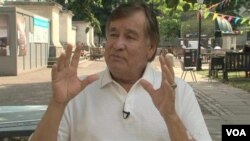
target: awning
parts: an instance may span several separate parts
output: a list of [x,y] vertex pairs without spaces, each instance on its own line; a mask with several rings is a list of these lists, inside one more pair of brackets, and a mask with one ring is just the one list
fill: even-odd
[[221,33],[233,33],[232,27],[230,23],[225,19],[218,16],[217,18],[217,22],[221,31],[223,32]]

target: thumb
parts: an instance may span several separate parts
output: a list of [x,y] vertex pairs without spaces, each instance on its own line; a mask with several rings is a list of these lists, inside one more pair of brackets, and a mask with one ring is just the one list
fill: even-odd
[[84,80],[81,81],[81,87],[84,88],[88,85],[95,81],[99,79],[99,76],[96,74],[91,75],[87,76]]
[[140,83],[145,90],[152,96],[155,92],[155,90],[152,85],[151,83],[150,83],[146,80],[142,79],[140,82]]

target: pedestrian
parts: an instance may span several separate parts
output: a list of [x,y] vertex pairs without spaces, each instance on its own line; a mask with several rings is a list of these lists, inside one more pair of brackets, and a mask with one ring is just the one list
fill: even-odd
[[77,68],[81,49],[77,47],[71,60],[72,46],[68,46],[65,53],[60,56],[56,64],[52,69],[52,81],[53,95],[47,110],[37,128],[31,137],[30,141],[132,141],[185,141],[189,140],[206,141],[211,141],[204,119],[192,88],[185,82],[179,78],[175,78],[173,69],[168,60],[163,56],[159,56],[162,72],[158,72],[151,67],[150,62],[155,58],[158,42],[159,44],[159,33],[158,24],[155,16],[151,10],[143,3],[129,3],[121,5],[113,11],[108,20],[106,26],[106,35],[107,41],[105,45],[105,53],[104,55],[107,68],[102,72],[81,78],[77,78]]

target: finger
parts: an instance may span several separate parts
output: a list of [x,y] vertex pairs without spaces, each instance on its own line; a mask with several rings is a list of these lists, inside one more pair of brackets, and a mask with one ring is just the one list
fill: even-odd
[[151,83],[150,83],[146,80],[142,79],[140,82],[140,83],[145,90],[152,96],[155,92],[155,90],[152,85]]
[[164,88],[168,90],[169,92],[169,90],[173,92],[171,93],[174,94],[176,93],[172,93],[175,91],[175,87],[174,89],[172,85],[173,83],[168,81],[168,82],[165,83],[165,87]]
[[68,44],[66,48],[66,56],[64,64],[65,67],[69,67],[70,62],[72,53],[72,47],[73,49],[72,45]]
[[63,70],[64,69],[64,65],[65,59],[66,58],[65,53],[62,53],[59,57],[57,61],[57,71],[59,71],[59,72]]
[[162,59],[163,55],[160,55],[159,58],[161,68],[162,72],[162,79],[165,79],[166,76],[164,72],[163,73],[164,62],[163,57]]
[[99,79],[99,76],[96,74],[91,75],[87,76],[84,80],[81,81],[81,86],[83,90],[86,86]]
[[174,79],[173,75],[172,75],[170,70],[169,67],[168,65],[167,67],[167,63],[164,57],[165,56],[160,56],[160,60],[162,72],[162,82],[167,81],[169,82],[167,83],[172,83]]
[[74,53],[73,58],[72,56],[71,66],[77,68],[79,63],[81,48],[81,47],[82,46],[78,45],[75,50]]
[[169,56],[167,55],[163,58],[165,58],[166,65],[167,65],[173,77],[175,76],[173,66],[173,61],[171,57],[173,56]]
[[169,72],[170,70],[171,76],[169,80],[169,81],[171,85],[175,83],[174,81],[175,75],[173,67],[173,63],[171,59],[173,58],[169,58],[172,56],[166,56],[165,59],[166,64],[168,67]]
[[163,55],[161,55],[159,59],[160,59],[161,68],[162,72],[162,79],[166,80],[170,78],[171,76],[170,70],[169,69],[166,63],[166,60],[165,60]]
[[52,81],[56,79],[57,75],[57,64],[54,64],[52,67],[51,75]]

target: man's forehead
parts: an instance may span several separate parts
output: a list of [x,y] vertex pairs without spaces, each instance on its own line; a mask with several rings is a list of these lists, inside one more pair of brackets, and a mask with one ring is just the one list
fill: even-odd
[[137,35],[141,32],[136,28],[132,28],[130,27],[122,29],[120,28],[114,27],[110,27],[109,32],[120,32],[122,30],[126,32],[124,33]]
[[146,18],[145,12],[140,10],[137,10],[139,11],[135,11],[130,13],[124,14],[120,14],[118,17],[118,15],[110,19],[110,22],[120,21],[132,19],[136,21],[135,22],[139,20],[143,22],[145,22]]
[[142,29],[144,30],[145,29],[145,25],[146,21],[145,14],[142,12],[137,12],[130,16],[122,17],[121,17],[110,21],[109,28],[110,31],[118,30],[120,30],[116,28],[121,28],[121,27],[126,30],[130,32],[135,31]]

